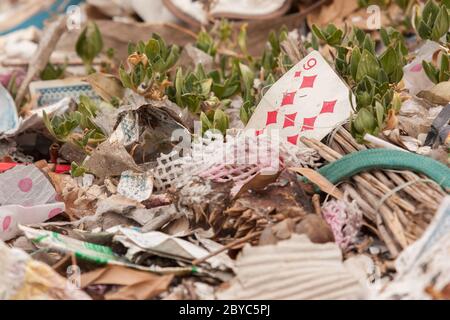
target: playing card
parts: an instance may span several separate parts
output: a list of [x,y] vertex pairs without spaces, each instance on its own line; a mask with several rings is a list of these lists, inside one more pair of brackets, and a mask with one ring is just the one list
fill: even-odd
[[67,97],[69,97],[78,102],[81,95],[84,95],[96,101],[100,101],[100,98],[89,83],[83,81],[79,78],[67,78],[69,79],[44,81],[35,81],[30,84],[30,92],[32,96],[37,96],[37,103],[38,107],[48,106],[54,104]]
[[255,111],[246,128],[256,130],[257,135],[274,130],[279,130],[280,139],[284,139],[297,146],[300,136],[321,140],[327,135],[339,124],[348,119],[352,112],[350,100],[350,90],[324,59],[319,52],[313,51],[289,71],[278,81],[273,85],[263,98]]

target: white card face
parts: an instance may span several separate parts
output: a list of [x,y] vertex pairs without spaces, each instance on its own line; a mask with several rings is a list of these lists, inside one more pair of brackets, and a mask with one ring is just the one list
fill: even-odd
[[303,136],[321,140],[331,132],[336,126],[349,118],[352,112],[350,100],[350,90],[324,59],[319,52],[313,51],[288,72],[270,88],[259,104],[248,124],[246,129],[257,129],[257,136],[275,129],[279,130],[280,138],[288,141],[295,145],[299,143],[299,138]]

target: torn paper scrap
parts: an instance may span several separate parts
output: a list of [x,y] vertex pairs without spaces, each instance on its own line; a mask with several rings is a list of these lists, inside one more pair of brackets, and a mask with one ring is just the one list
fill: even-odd
[[112,142],[118,142],[122,144],[126,147],[131,145],[139,141],[139,118],[138,114],[131,113],[127,113],[109,139]]
[[14,238],[19,235],[18,225],[23,224],[23,225],[41,223],[46,221],[58,215],[64,211],[64,203],[58,203],[39,205],[28,207],[17,205],[4,206],[0,207],[0,239],[6,241]]
[[120,181],[117,188],[118,193],[127,198],[141,202],[146,200],[150,198],[152,194],[153,188],[153,181],[152,176],[146,173],[136,173],[132,171],[126,171],[122,173]]
[[51,183],[39,169],[33,165],[28,166],[18,166],[0,175],[0,203],[2,206],[7,205],[15,205],[30,206],[42,204],[52,201],[54,201],[56,193]]
[[0,135],[13,131],[17,130],[19,124],[19,120],[15,103],[8,91],[0,83],[0,107],[1,105],[0,112]]
[[[144,251],[147,251],[159,256],[181,260],[190,262],[196,259],[201,259],[211,253],[207,250],[190,242],[161,232],[155,231],[144,233],[128,228],[120,228],[120,232],[125,236],[125,240],[120,236],[116,236],[115,240],[122,242],[126,246],[130,246],[129,240]],[[214,268],[224,266],[223,259],[215,257],[212,257],[206,261]],[[224,267],[231,267],[228,265]]]
[[301,136],[321,140],[327,135],[338,125],[344,122],[350,117],[352,110],[350,99],[350,90],[325,60],[318,51],[313,51],[289,71],[278,81],[273,85],[263,98],[255,111],[246,128],[255,130],[258,135],[278,129],[280,139],[297,145]]
[[138,246],[146,250],[162,256],[167,256],[167,257],[183,259],[189,261],[207,256],[210,252],[189,242],[157,231],[142,233],[129,228],[120,228],[120,232],[126,236],[130,240]]
[[41,223],[58,215],[65,210],[65,206],[63,202],[56,202],[56,191],[50,182],[42,172],[33,165],[28,166],[18,166],[0,175],[0,239],[6,241],[16,237],[19,233],[18,224],[32,224]]

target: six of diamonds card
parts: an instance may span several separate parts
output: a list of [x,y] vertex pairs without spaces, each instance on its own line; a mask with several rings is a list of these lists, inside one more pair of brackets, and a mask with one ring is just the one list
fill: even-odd
[[350,90],[325,60],[318,51],[313,51],[275,83],[262,99],[245,129],[255,129],[258,135],[274,130],[279,130],[280,139],[285,139],[295,145],[299,143],[299,138],[303,136],[320,140],[330,133],[337,125],[346,121],[352,113],[352,109],[350,101]]

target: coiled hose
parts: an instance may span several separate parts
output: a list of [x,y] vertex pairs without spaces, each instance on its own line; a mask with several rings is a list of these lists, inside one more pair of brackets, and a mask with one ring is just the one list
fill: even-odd
[[330,181],[334,185],[344,180],[366,171],[379,170],[407,170],[423,174],[438,184],[446,190],[450,190],[450,169],[443,164],[430,158],[407,152],[384,149],[373,149],[352,153],[347,155],[342,158],[319,169],[319,173]]

